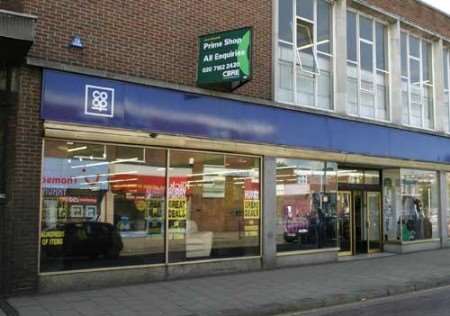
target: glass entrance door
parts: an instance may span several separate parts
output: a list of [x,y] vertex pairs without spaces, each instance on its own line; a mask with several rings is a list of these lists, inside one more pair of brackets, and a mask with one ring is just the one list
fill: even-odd
[[377,252],[381,251],[382,236],[381,225],[381,192],[366,192],[366,204],[368,223],[368,252],[370,253]]
[[337,210],[337,218],[340,250],[339,255],[352,255],[372,253],[381,251],[382,240],[381,223],[381,192],[376,192],[355,190],[353,191],[342,191],[338,193]]

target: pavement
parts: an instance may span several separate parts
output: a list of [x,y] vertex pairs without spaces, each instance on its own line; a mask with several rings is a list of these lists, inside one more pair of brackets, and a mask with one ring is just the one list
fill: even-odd
[[[21,315],[45,316],[52,315],[84,315],[88,316],[107,315],[162,315],[179,316],[212,315],[230,316],[245,315],[271,315],[309,310],[317,308],[357,302],[443,286],[450,285],[450,248],[404,255],[383,256],[362,260],[355,260],[336,263],[272,270],[152,283],[103,289],[10,298],[7,302]],[[8,315],[15,315],[9,310]]]
[[348,316],[397,316],[401,315],[414,316],[435,316],[450,315],[450,286],[443,287],[383,298],[370,300],[358,303],[342,305],[314,310],[312,311],[286,314],[282,316],[339,316],[343,315]]

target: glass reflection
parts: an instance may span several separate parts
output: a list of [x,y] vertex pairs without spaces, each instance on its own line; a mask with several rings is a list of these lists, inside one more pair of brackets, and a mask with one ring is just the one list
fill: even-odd
[[45,145],[42,190],[43,205],[42,209],[41,254],[41,272],[160,263],[164,261],[164,246],[165,180],[166,150],[148,149],[133,147],[46,140]]
[[324,248],[337,246],[336,197],[337,189],[336,164],[322,162],[285,159],[277,159],[277,216],[278,220],[277,229],[277,248],[278,252]]
[[259,255],[260,217],[259,159],[249,157],[182,151],[170,151],[170,160],[168,198],[169,206],[169,229],[168,233],[169,253],[169,262],[204,259]]

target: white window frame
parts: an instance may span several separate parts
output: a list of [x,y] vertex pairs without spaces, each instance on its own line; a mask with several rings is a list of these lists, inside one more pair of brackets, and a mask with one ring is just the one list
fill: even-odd
[[[434,56],[433,51],[434,50],[432,42],[420,36],[403,29],[402,28],[401,33],[406,34],[407,39],[406,44],[407,68],[407,76],[403,76],[403,68],[401,71],[401,81],[408,81],[408,122],[403,122],[403,124],[409,127],[433,131],[436,125],[436,107],[434,87],[434,80],[432,79],[432,83],[425,83],[423,76],[423,49],[424,43],[430,44],[431,49],[430,53],[431,63],[429,69],[431,73],[431,79],[434,78],[433,61]],[[421,126],[416,126],[411,124],[411,99],[411,87],[417,83],[411,83],[411,75],[410,71],[411,59],[419,62],[420,79],[419,82],[420,91],[421,113],[422,120],[421,121]],[[432,119],[432,127],[425,127],[425,116],[424,91],[424,87],[431,88],[432,93],[431,98],[433,102],[432,110],[433,114]],[[410,37],[414,37],[418,39],[420,43],[419,52],[419,57],[410,55]],[[403,114],[403,99],[401,103]]]
[[[317,42],[317,28],[318,0],[314,0],[314,4],[313,13],[315,21],[302,17],[297,16],[297,0],[292,0],[292,20],[294,24],[292,28],[293,36],[293,42],[286,41],[279,38],[278,22],[279,18],[279,1],[277,0],[275,6],[276,19],[274,19],[275,37],[274,41],[275,45],[274,64],[274,90],[275,101],[291,105],[298,107],[302,107],[329,112],[335,112],[334,95],[334,86],[333,82],[335,77],[334,38],[334,26],[335,20],[334,3],[330,0],[323,0],[330,4],[330,15],[331,19],[329,28],[330,34],[330,40]],[[292,81],[293,95],[293,102],[283,101],[279,101],[278,91],[280,83],[279,73],[280,69],[280,62],[279,47],[281,43],[292,47],[294,56],[293,65]],[[313,57],[317,66],[317,72],[313,72],[303,69],[303,67],[297,46],[297,20],[313,24]],[[317,79],[320,75],[319,55],[326,56],[330,61],[330,71],[331,75],[330,90],[330,108],[326,109],[318,106],[318,88]],[[315,82],[314,87],[314,105],[307,105],[298,103],[297,78],[298,73],[313,77]],[[318,51],[317,47],[327,42],[330,42],[330,53]]]
[[[349,116],[357,117],[384,122],[391,122],[392,120],[391,106],[390,102],[391,98],[390,71],[389,52],[390,49],[389,44],[389,35],[387,31],[388,24],[384,21],[351,8],[347,8],[347,12],[350,12],[356,15],[356,24],[355,28],[356,34],[356,54],[357,60],[356,62],[347,58],[347,68],[349,64],[356,66],[358,86],[357,97],[357,114],[347,112]],[[373,88],[372,92],[362,87],[361,48],[361,42],[372,45],[372,58],[373,68],[372,66]],[[387,92],[385,96],[385,101],[387,104],[386,113],[387,119],[382,119],[378,118],[377,77],[377,73],[382,73],[385,77]],[[386,69],[381,69],[377,68],[377,57],[376,34],[376,27],[377,23],[382,24],[385,28],[385,61]],[[374,117],[361,115],[361,92],[371,94],[374,98]],[[372,20],[372,40],[363,39],[360,35],[360,16]]]

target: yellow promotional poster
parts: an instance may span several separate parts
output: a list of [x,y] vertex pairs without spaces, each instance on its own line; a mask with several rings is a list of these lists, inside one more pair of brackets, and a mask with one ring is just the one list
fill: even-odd
[[186,199],[170,199],[169,202],[168,211],[169,209],[169,220],[184,220],[186,219],[187,209]]
[[260,217],[259,200],[244,200],[244,219],[259,219]]
[[42,246],[59,246],[63,245],[64,235],[64,231],[44,231],[43,233],[42,231],[41,242]]

